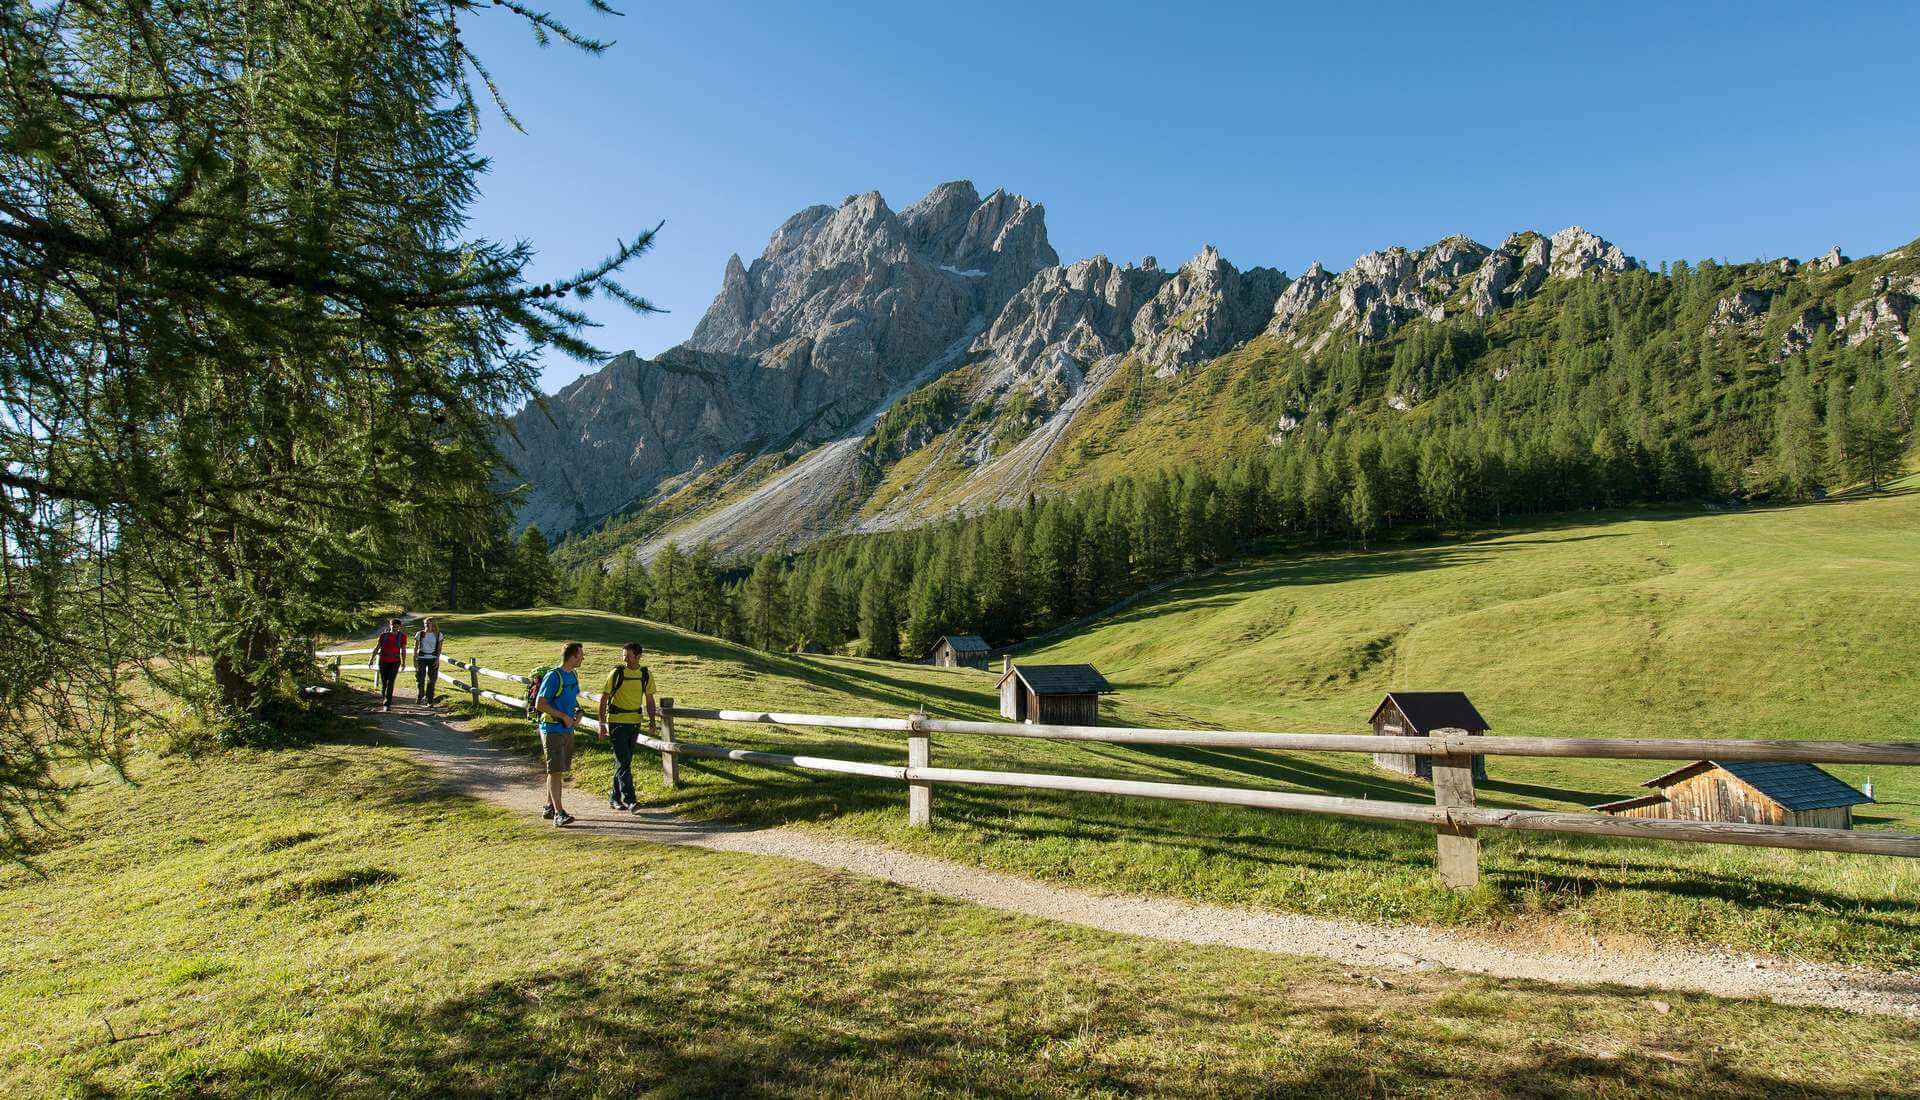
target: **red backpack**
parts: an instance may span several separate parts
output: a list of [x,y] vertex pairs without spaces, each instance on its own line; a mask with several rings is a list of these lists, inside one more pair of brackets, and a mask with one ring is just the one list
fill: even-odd
[[389,630],[380,635],[377,642],[379,659],[383,663],[400,663],[402,650],[406,637],[405,632]]

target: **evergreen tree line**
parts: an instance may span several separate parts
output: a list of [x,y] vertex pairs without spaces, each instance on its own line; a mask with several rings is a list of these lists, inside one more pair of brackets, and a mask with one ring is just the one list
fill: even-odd
[[[978,632],[998,645],[1028,638],[1158,583],[1244,553],[1258,544],[1368,547],[1382,537],[1426,530],[1460,531],[1543,513],[1725,497],[1801,501],[1844,487],[1880,487],[1901,469],[1913,436],[1917,377],[1891,342],[1841,348],[1822,330],[1803,354],[1773,362],[1749,336],[1711,336],[1704,321],[1741,269],[1705,264],[1555,287],[1550,330],[1491,340],[1479,320],[1416,324],[1381,345],[1348,342],[1309,362],[1291,388],[1234,383],[1269,416],[1281,410],[1358,409],[1383,388],[1421,406],[1415,414],[1384,410],[1296,416],[1294,429],[1216,463],[1194,463],[915,530],[832,539],[794,554],[769,554],[721,571],[710,549],[665,549],[650,566],[590,564],[570,574],[573,603],[652,617],[770,649],[809,644],[888,657],[921,657],[943,632]],[[1760,343],[1771,340],[1810,300],[1782,288]],[[1226,383],[1201,376],[1185,382],[1189,390]],[[1486,367],[1496,353],[1508,367],[1501,376]]]

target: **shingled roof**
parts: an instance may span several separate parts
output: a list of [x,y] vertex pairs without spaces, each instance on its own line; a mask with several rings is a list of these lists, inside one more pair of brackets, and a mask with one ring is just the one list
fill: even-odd
[[1646,782],[1644,786],[1656,788],[1668,787],[1712,767],[1719,767],[1788,810],[1822,809],[1870,803],[1874,800],[1815,765],[1802,763],[1718,761],[1702,760],[1683,766]]
[[981,636],[970,634],[944,635],[943,640],[947,642],[955,652],[960,654],[973,653],[990,653],[990,647]]
[[1368,721],[1376,720],[1381,710],[1391,701],[1412,727],[1411,733],[1425,736],[1438,729],[1460,729],[1472,732],[1484,732],[1491,728],[1478,712],[1465,694],[1457,691],[1397,691],[1388,693]]
[[1002,684],[1008,676],[1018,676],[1038,695],[1065,695],[1110,693],[1116,690],[1093,666],[1086,664],[1062,665],[1014,665],[1000,678]]

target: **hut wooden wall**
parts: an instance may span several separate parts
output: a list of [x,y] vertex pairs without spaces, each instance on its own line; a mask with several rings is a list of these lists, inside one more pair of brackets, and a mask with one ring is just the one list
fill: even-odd
[[[1372,754],[1376,766],[1397,773],[1431,779],[1431,765],[1428,758],[1411,754],[1388,753],[1383,752]],[[1374,721],[1374,733],[1384,736],[1402,736],[1408,734],[1408,726],[1404,718],[1396,708],[1390,704],[1381,709]]]
[[[1373,754],[1375,766],[1400,774],[1431,780],[1432,774],[1432,761],[1430,756],[1382,752]],[[1373,728],[1376,735],[1389,736],[1421,735],[1412,730],[1411,725],[1394,705],[1390,703],[1381,709],[1374,721]],[[1476,755],[1473,762],[1473,776],[1476,781],[1486,781],[1486,757]]]
[[1788,824],[1807,827],[1851,829],[1851,807],[1836,807],[1795,811],[1788,811]]
[[1062,695],[1036,696],[1029,702],[1030,712],[1037,723],[1088,726],[1098,725],[1098,695],[1089,693],[1081,695]]
[[1000,684],[1000,715],[1010,721],[1019,721],[1023,718],[1017,708],[1019,694],[1025,690],[1024,686],[1017,676],[1009,676]]
[[1737,780],[1722,769],[1711,768],[1664,789],[1667,800],[1667,816],[1685,820],[1764,824],[1789,824],[1787,811],[1777,803]]
[[1621,816],[1683,820],[1764,824],[1846,829],[1851,829],[1851,807],[1838,807],[1791,811],[1719,768],[1712,768],[1664,789],[1665,800],[1620,811]]

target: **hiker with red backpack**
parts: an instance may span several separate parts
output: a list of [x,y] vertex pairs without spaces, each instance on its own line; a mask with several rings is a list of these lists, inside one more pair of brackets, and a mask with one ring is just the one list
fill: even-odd
[[408,637],[399,618],[392,618],[387,629],[378,636],[367,666],[374,667],[377,661],[382,698],[382,712],[391,710],[397,677],[405,658],[408,645]]

